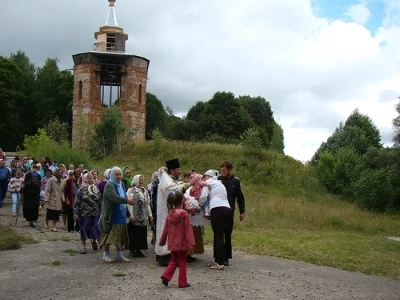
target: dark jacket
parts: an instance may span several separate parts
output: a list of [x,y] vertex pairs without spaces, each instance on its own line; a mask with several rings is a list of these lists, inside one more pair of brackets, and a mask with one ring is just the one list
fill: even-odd
[[232,214],[234,213],[235,207],[235,201],[237,201],[240,214],[244,214],[245,210],[245,200],[241,188],[240,180],[232,174],[230,177],[219,176],[218,179],[222,182],[225,187],[227,191],[228,200],[231,208]]

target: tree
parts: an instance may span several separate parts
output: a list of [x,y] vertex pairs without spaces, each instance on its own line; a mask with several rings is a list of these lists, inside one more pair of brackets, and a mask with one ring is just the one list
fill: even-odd
[[359,155],[365,154],[370,147],[382,148],[380,133],[378,129],[373,122],[368,116],[360,114],[356,108],[348,118],[344,124],[341,122],[332,135],[328,138],[326,142],[322,143],[320,147],[313,156],[311,163],[314,165],[318,163],[320,153],[327,151],[335,154],[340,149],[344,147],[353,147]]
[[122,115],[118,107],[112,106],[104,110],[99,123],[95,127],[94,134],[90,141],[89,146],[89,151],[91,155],[94,159],[100,159],[109,154],[113,151],[118,144],[118,140],[120,135],[124,132],[124,127],[122,121]]
[[36,72],[36,67],[30,60],[23,51],[19,50],[15,54],[11,54],[10,57],[11,60],[16,63],[22,72],[22,77],[23,79],[21,83],[20,92],[24,95],[20,99],[18,105],[20,116],[20,122],[22,130],[25,134],[32,135],[36,134],[37,128],[31,124],[34,124],[37,113],[32,94],[35,88]]
[[43,66],[38,69],[33,96],[37,114],[36,117],[36,126],[43,127],[49,120],[57,117],[62,121],[72,124],[72,106],[73,84],[73,75],[67,71],[60,71],[58,67],[58,59],[54,59],[48,58]]
[[234,94],[230,92],[217,92],[205,105],[204,111],[201,115],[199,122],[199,130],[205,134],[218,134],[224,137],[231,138],[239,138],[243,132],[254,125],[249,115],[239,100],[235,98]]
[[274,122],[274,129],[271,142],[270,149],[278,152],[283,154],[284,152],[284,133],[282,128],[278,123]]
[[65,142],[68,142],[68,135],[69,137],[68,130],[68,124],[65,122],[61,122],[58,118],[54,118],[56,119],[50,121],[46,126],[45,124],[45,129],[47,134],[52,140],[56,142],[60,145]]
[[259,97],[241,96],[237,98],[242,102],[243,106],[249,114],[253,122],[257,128],[260,134],[264,147],[269,148],[273,135],[274,131],[274,125],[275,121],[274,119],[272,110],[269,102],[264,99],[266,98]]
[[23,87],[23,73],[16,63],[9,59],[0,56],[0,97],[1,101],[0,118],[0,134],[2,142],[1,147],[5,149],[15,149],[16,145],[20,145],[23,139],[23,135],[24,133],[22,125],[20,104],[24,97],[23,93],[21,91]]
[[151,135],[153,131],[157,128],[164,128],[167,117],[167,114],[162,103],[155,95],[150,93],[146,93],[146,139],[151,139]]
[[[400,145],[400,102],[398,102],[395,107],[396,113],[397,111],[398,116],[392,120],[393,129],[394,129],[393,137],[394,147],[399,147]],[[400,100],[400,97],[399,98]]]

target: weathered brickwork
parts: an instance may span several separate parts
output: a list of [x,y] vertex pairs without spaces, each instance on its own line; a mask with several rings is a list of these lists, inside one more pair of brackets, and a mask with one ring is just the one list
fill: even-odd
[[[99,122],[102,113],[105,109],[101,102],[101,63],[105,61],[111,62],[113,61],[124,62],[121,71],[121,87],[119,104],[118,105],[122,113],[125,127],[131,129],[137,129],[137,134],[131,138],[136,141],[145,140],[146,107],[145,101],[147,78],[148,74],[149,60],[145,58],[125,53],[116,53],[104,51],[92,51],[90,52],[77,54],[73,56],[74,62],[74,72],[73,111],[73,134],[72,147],[76,146],[76,137],[79,133],[78,123],[82,115],[91,124],[95,124]],[[97,34],[99,38],[104,39],[103,35]],[[124,33],[124,40],[128,37]]]

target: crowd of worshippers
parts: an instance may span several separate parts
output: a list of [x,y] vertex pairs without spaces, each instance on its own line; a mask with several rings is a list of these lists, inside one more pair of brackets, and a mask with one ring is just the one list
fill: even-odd
[[[178,287],[189,287],[186,274],[187,264],[197,261],[194,255],[204,253],[204,244],[203,239],[205,222],[210,222],[214,236],[213,243],[213,259],[206,264],[213,270],[224,270],[232,256],[232,234],[236,201],[238,205],[240,222],[244,219],[245,203],[239,179],[233,173],[233,164],[225,159],[220,165],[220,172],[214,169],[202,173],[192,170],[182,173],[179,159],[173,159],[166,162],[166,166],[153,173],[150,183],[146,185],[143,174],[132,175],[128,166],[121,169],[116,166],[106,170],[100,180],[96,170],[86,170],[82,164],[77,168],[70,164],[68,170],[65,165],[45,157],[37,161],[29,155],[22,158],[16,156],[9,166],[5,166],[5,161],[0,158],[0,208],[8,190],[12,198],[12,216],[17,218],[22,205],[23,216],[29,224],[34,229],[41,213],[46,213],[42,228],[57,232],[57,224],[62,218],[63,230],[80,232],[80,254],[88,253],[86,241],[90,241],[92,250],[103,249],[102,260],[107,263],[131,261],[124,256],[124,250],[129,249],[129,257],[145,257],[142,251],[148,249],[147,231],[149,226],[152,232],[151,244],[153,244],[157,263],[162,266],[167,266],[161,277],[162,283],[167,286],[179,266]],[[115,246],[117,254],[111,258],[109,246]]]

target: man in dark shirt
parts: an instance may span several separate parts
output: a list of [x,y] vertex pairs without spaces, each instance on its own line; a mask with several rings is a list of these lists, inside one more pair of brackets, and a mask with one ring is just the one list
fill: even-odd
[[233,169],[233,165],[229,160],[225,160],[220,164],[221,175],[217,178],[222,182],[226,189],[232,215],[228,224],[225,231],[225,258],[224,265],[229,267],[229,261],[232,257],[232,244],[231,239],[234,221],[235,201],[237,201],[240,215],[239,216],[239,220],[243,222],[245,210],[245,201],[244,196],[241,189],[240,180],[232,174]]

